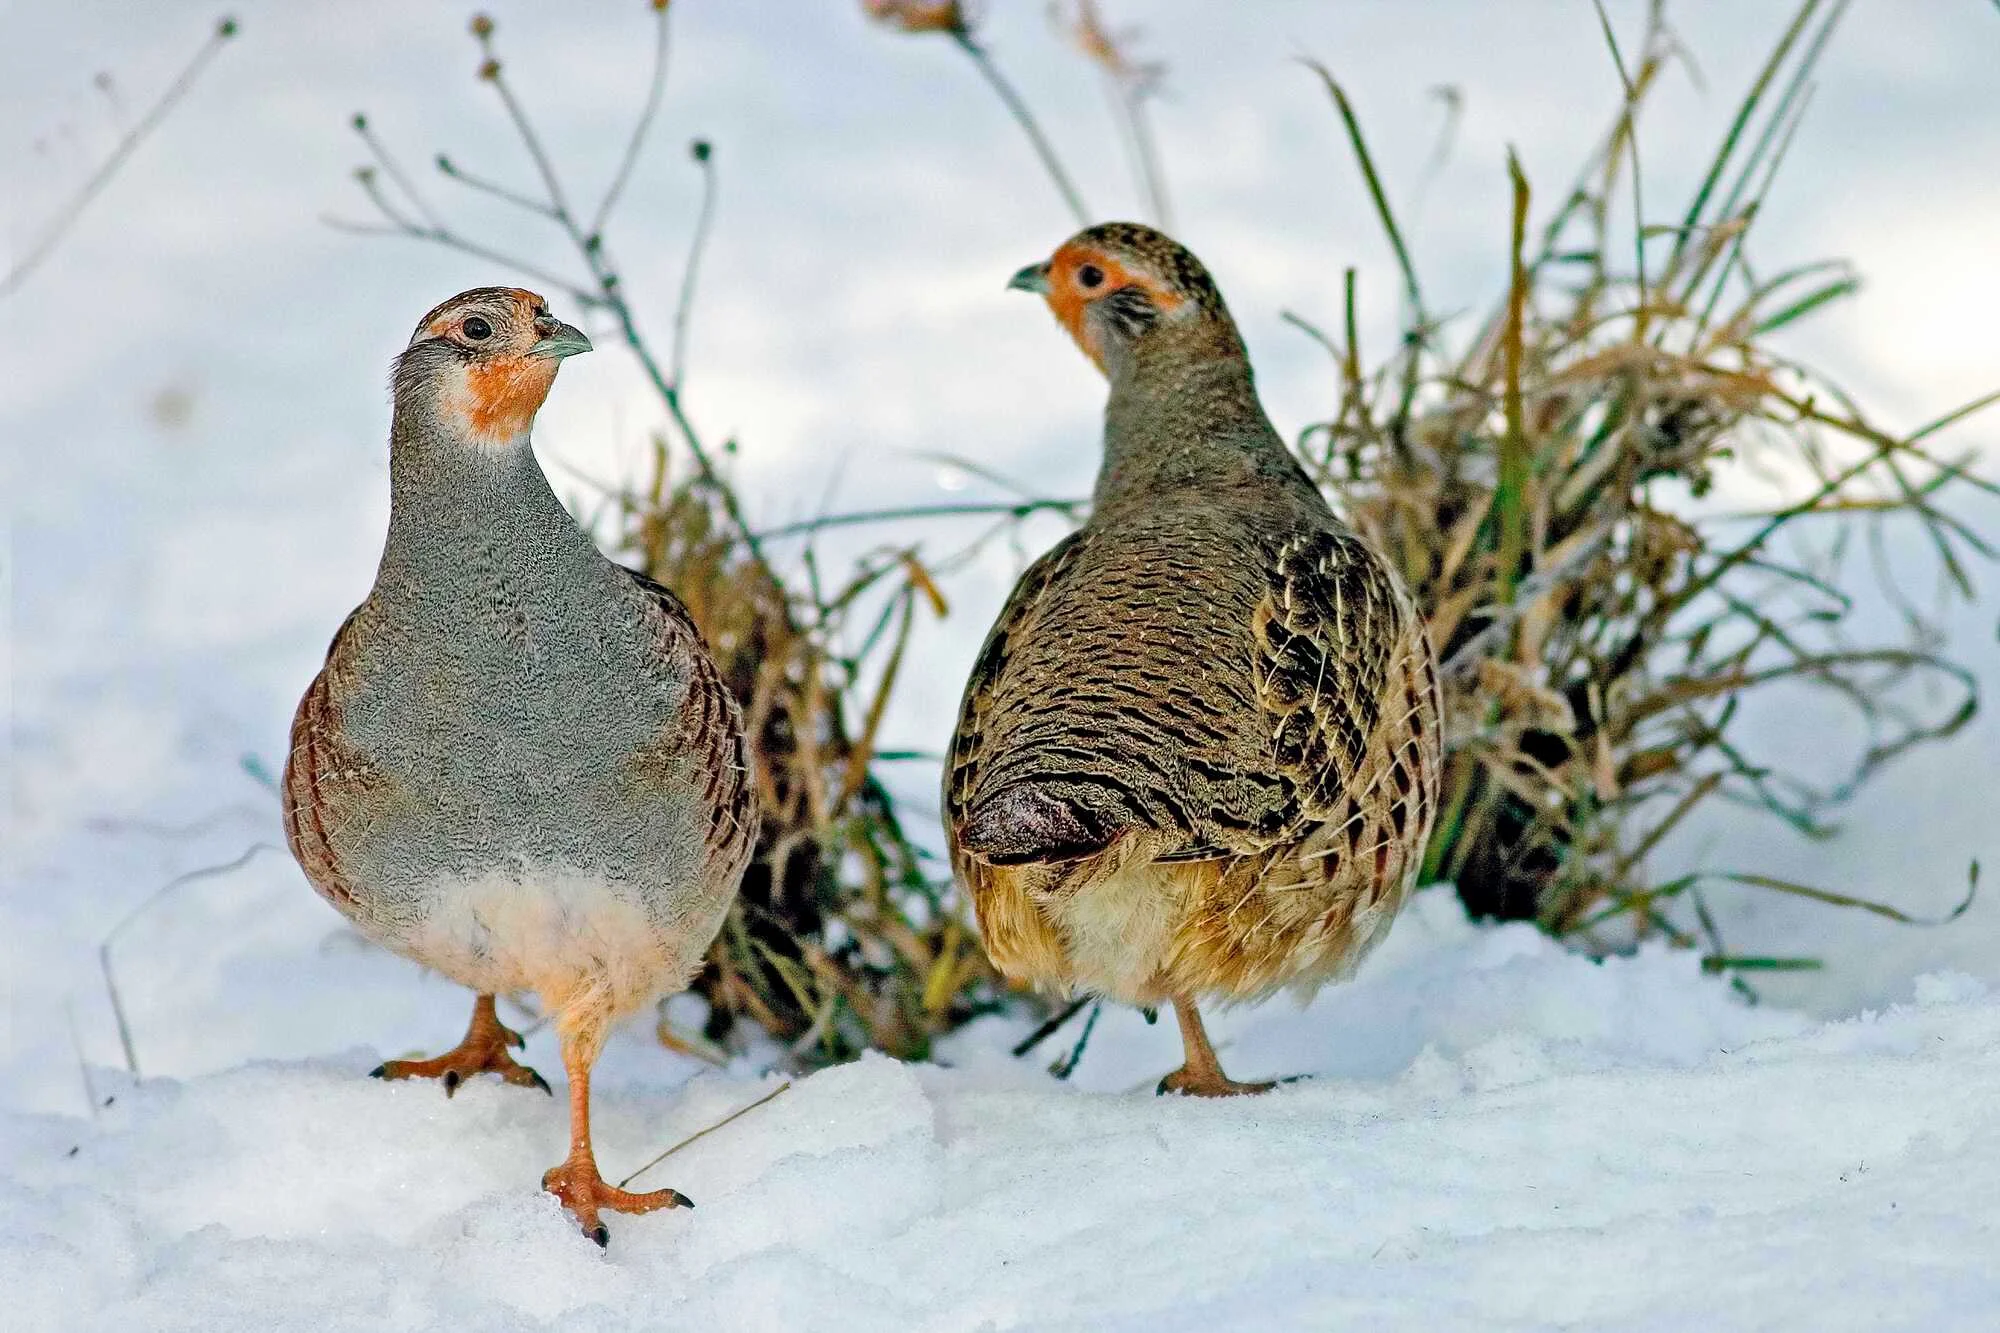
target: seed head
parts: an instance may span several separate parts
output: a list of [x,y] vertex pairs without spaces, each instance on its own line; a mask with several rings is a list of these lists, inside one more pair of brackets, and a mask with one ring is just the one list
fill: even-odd
[[960,35],[970,32],[973,21],[961,0],[862,0],[862,7],[869,18],[908,34],[940,33]]

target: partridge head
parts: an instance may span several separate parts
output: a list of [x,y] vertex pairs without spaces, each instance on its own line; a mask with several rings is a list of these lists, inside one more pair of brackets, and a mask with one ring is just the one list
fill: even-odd
[[1050,258],[1019,270],[1008,287],[1039,294],[1087,357],[1110,378],[1132,371],[1144,359],[1243,356],[1243,346],[1220,292],[1207,270],[1190,252],[1156,230],[1136,224],[1110,223],[1091,228],[1066,241]]
[[526,290],[494,287],[468,290],[435,307],[420,321],[394,369],[393,388],[398,407],[430,416],[441,434],[469,445],[499,445],[523,441],[551,389],[562,359],[592,350],[592,343],[580,330],[554,317],[541,297]]

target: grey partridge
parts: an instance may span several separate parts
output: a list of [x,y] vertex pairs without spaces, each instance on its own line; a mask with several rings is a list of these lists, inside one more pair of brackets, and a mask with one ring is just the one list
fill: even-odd
[[473,1024],[458,1049],[436,1060],[388,1063],[383,1077],[442,1076],[448,1090],[480,1070],[547,1087],[511,1059],[492,1001],[496,992],[532,991],[552,1016],[570,1082],[570,1155],[542,1181],[600,1245],[608,1238],[598,1211],[644,1212],[688,1202],[672,1189],[634,1195],[608,1186],[598,1172],[590,1136],[590,1071],[615,1020],[689,981],[721,924],[750,854],[758,818],[739,709],[682,604],[666,588],[605,558],[552,492],[528,439],[562,359],[591,346],[528,291],[487,287],[458,295],[425,315],[394,367],[390,524],[374,588],[340,628],[295,717],[282,792],[289,847],[315,888],[369,938],[475,991]]
[[985,947],[1004,975],[1051,990],[1091,992],[1139,1006],[1174,1005],[1186,1058],[1159,1090],[1218,1096],[1268,1089],[1225,1077],[1199,1017],[1201,1000],[1248,1001],[1290,986],[1305,994],[1350,971],[1387,930],[1417,875],[1438,802],[1441,733],[1437,673],[1424,622],[1392,568],[1332,512],[1265,417],[1239,332],[1205,266],[1171,238],[1140,224],[1089,227],[1009,284],[1038,294],[1109,381],[1103,460],[1088,521],[1026,569],[985,642],[964,694],[942,793],[952,864],[974,899]]

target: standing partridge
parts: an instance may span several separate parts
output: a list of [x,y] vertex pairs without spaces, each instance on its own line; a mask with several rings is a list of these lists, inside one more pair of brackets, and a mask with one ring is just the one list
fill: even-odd
[[1203,1028],[1197,1002],[1252,1000],[1289,985],[1304,994],[1349,972],[1386,932],[1416,876],[1438,801],[1441,705],[1424,622],[1388,564],[1332,513],[1265,417],[1241,337],[1205,267],[1177,242],[1143,225],[1092,226],[1009,283],[1039,295],[1110,383],[1102,463],[1088,522],[1027,568],[990,633],[966,688],[943,788],[952,865],[973,894],[986,950],[1006,976],[1061,991],[1085,990],[1140,1006],[1174,1005],[1186,1058],[1159,1090],[1219,1096],[1269,1089],[1226,1078]]
[[749,856],[758,820],[739,710],[684,608],[667,589],[605,558],[557,499],[533,455],[528,432],[564,358],[591,347],[531,292],[485,287],[458,295],[427,314],[394,367],[390,524],[373,590],[341,627],[296,714],[282,793],[288,845],[316,889],[373,940],[472,989],[478,997],[466,1039],[445,1057],[383,1065],[382,1077],[442,1076],[448,1089],[481,1070],[547,1087],[508,1056],[493,993],[532,990],[552,1016],[570,1081],[571,1153],[542,1180],[597,1242],[607,1241],[599,1209],[638,1213],[688,1202],[672,1189],[634,1195],[607,1185],[599,1174],[590,1139],[589,1073],[615,1020],[687,983],[720,926]]

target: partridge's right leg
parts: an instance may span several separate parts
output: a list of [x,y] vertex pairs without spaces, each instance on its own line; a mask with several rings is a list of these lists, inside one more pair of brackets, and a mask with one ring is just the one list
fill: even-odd
[[442,1078],[447,1096],[454,1095],[461,1082],[476,1073],[493,1072],[515,1086],[536,1087],[552,1095],[552,1089],[537,1072],[514,1061],[507,1047],[525,1045],[524,1039],[498,1022],[494,994],[479,994],[467,1032],[456,1048],[431,1060],[389,1061],[372,1071],[374,1077],[387,1079]]
[[1227,1077],[1223,1072],[1192,999],[1175,999],[1173,1005],[1183,1038],[1185,1057],[1183,1066],[1162,1079],[1157,1090],[1160,1094],[1175,1092],[1193,1096],[1214,1097],[1258,1094],[1268,1091],[1275,1085],[1271,1082],[1241,1083]]
[[568,1075],[571,1117],[571,1146],[568,1158],[544,1174],[542,1188],[557,1197],[588,1237],[601,1247],[608,1247],[609,1231],[600,1219],[600,1210],[638,1215],[665,1208],[695,1206],[686,1196],[670,1188],[635,1194],[604,1181],[595,1158],[590,1125],[590,1074],[601,1040],[601,1033],[580,1034],[563,1033],[563,1056]]

